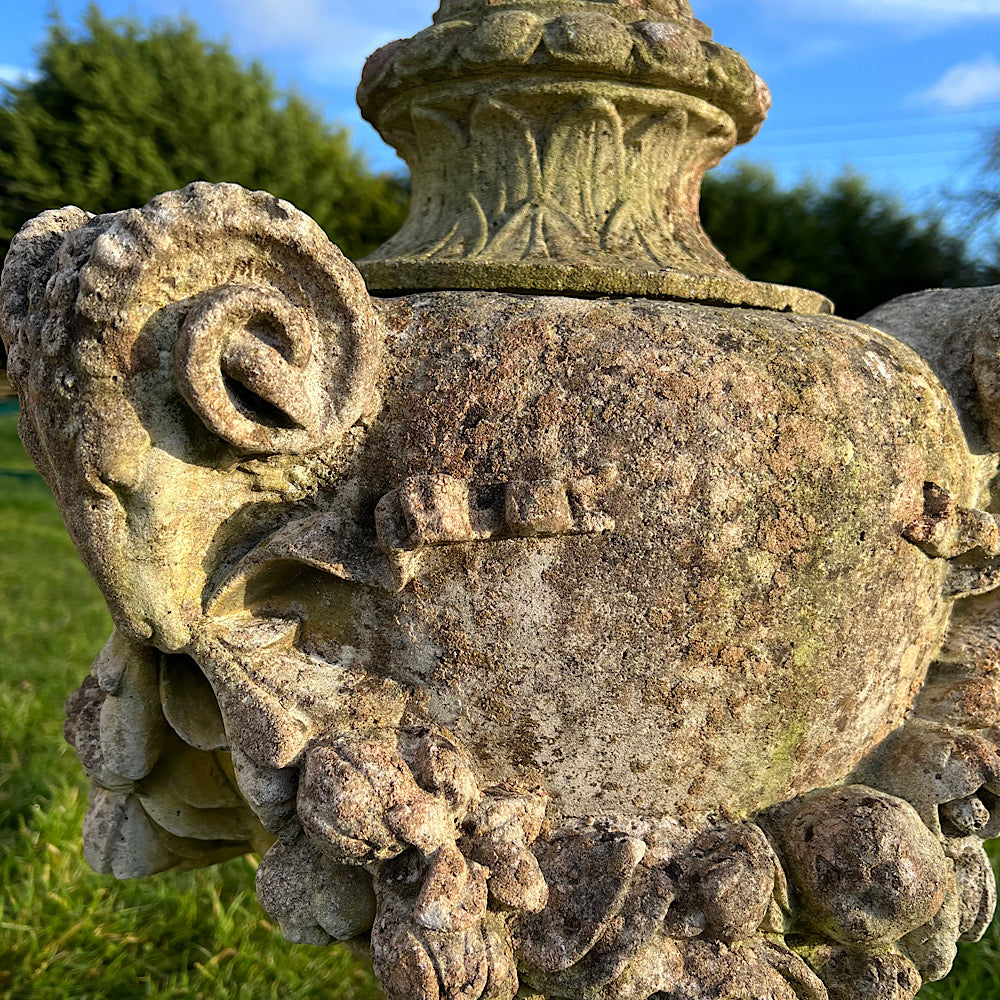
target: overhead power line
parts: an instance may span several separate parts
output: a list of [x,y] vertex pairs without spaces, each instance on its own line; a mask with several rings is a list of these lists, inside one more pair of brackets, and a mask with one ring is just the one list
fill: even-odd
[[989,127],[1000,114],[1000,99],[980,104],[973,108],[932,111],[928,109],[916,110],[909,112],[896,111],[875,114],[825,117],[812,119],[807,122],[773,126],[774,131],[788,132],[793,131],[827,131],[837,128],[871,127],[918,121],[935,121],[974,117],[982,120],[978,123],[980,127]]

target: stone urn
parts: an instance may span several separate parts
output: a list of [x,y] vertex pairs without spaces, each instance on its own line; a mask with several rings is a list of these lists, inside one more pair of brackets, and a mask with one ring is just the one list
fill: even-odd
[[[366,939],[389,1000],[512,1000],[513,996],[608,1000],[891,1000],[948,973],[958,940],[979,938],[992,916],[996,889],[981,842],[1000,833],[1000,532],[991,501],[1000,444],[1000,294],[893,304],[879,328],[836,318],[820,294],[745,280],[708,241],[697,217],[702,174],[760,127],[770,102],[765,84],[678,0],[444,0],[431,27],[370,57],[358,96],[364,113],[411,167],[412,213],[399,234],[355,267],[301,211],[265,193],[200,182],[129,211],[96,217],[73,207],[42,214],[14,239],[0,285],[0,326],[22,407],[21,432],[108,604],[117,628],[67,707],[66,733],[92,782],[84,850],[94,868],[124,878],[260,851],[259,900],[292,942]],[[939,373],[902,341],[938,343]]]

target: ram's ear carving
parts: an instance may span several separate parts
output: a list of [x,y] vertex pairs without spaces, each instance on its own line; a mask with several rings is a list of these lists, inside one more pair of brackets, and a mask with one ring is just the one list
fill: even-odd
[[987,438],[993,450],[1000,451],[1000,286],[993,286],[982,297],[983,306],[974,324],[973,356],[974,360],[973,367],[978,397],[985,418]]
[[311,219],[286,202],[230,184],[199,183],[157,197],[142,209],[117,213],[94,242],[80,274],[76,310],[81,336],[78,354],[81,366],[91,375],[133,374],[160,367],[165,352],[173,351],[173,372],[181,394],[211,432],[239,449],[252,454],[313,452],[333,446],[371,405],[380,352],[376,315],[360,274]]
[[928,363],[947,390],[958,414],[969,445],[975,455],[1000,451],[1000,286],[952,289],[932,289],[899,297],[883,304],[861,317],[859,321],[881,329],[911,347]]

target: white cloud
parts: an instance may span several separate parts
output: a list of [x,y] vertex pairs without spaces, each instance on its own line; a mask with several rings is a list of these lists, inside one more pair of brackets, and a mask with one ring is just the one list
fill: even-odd
[[1000,19],[1000,0],[756,0],[766,6],[777,6],[786,14],[801,20],[910,25],[942,25],[969,18]]
[[13,85],[20,85],[37,79],[39,74],[35,71],[9,64],[0,64],[0,83],[5,83]]
[[391,0],[377,3],[373,0],[367,4],[344,4],[338,0],[217,0],[226,13],[231,33],[236,42],[261,53],[280,51],[298,53],[311,74],[347,69],[355,74],[366,56],[388,41],[414,33],[430,24],[432,9],[427,0]]
[[985,55],[977,60],[956,65],[951,68],[933,85],[915,96],[919,102],[949,109],[966,109],[994,101],[1000,101],[1000,62],[993,55]]

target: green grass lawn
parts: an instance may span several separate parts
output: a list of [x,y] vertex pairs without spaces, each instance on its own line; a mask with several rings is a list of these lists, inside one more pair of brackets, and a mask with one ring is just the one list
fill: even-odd
[[[0,1000],[127,1000],[150,997],[186,1000],[374,1000],[381,995],[368,969],[341,946],[322,948],[288,945],[258,907],[253,890],[254,858],[238,859],[209,870],[123,882],[92,873],[81,856],[81,825],[85,807],[85,782],[73,754],[61,737],[63,701],[82,679],[111,628],[103,602],[75,554],[44,483],[27,473],[32,467],[16,439],[14,414],[0,412]],[[1000,936],[995,926],[980,945],[963,946],[953,975],[943,983],[924,987],[920,1000],[992,1000],[1000,996]]]

